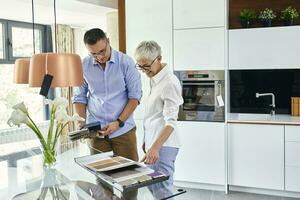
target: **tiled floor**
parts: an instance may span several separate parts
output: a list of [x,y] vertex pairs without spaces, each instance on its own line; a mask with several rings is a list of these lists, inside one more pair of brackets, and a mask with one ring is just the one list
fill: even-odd
[[246,193],[238,192],[231,192],[228,194],[223,193],[225,192],[213,191],[207,190],[193,189],[186,188],[187,193],[185,193],[179,196],[175,197],[175,200],[296,200],[300,198],[291,198],[275,196],[263,195]]

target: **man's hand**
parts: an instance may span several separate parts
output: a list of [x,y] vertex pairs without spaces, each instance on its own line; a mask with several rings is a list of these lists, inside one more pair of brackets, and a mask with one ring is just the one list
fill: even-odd
[[142,162],[144,162],[146,164],[150,165],[155,164],[155,161],[156,163],[159,159],[159,149],[151,147],[148,151],[144,157],[141,161]]
[[82,129],[85,125],[85,120],[83,121],[77,121],[76,126],[77,130],[78,130]]
[[99,132],[100,134],[104,136],[112,134],[114,132],[119,129],[119,123],[118,121],[114,121],[114,122],[109,123],[107,126],[102,128]]

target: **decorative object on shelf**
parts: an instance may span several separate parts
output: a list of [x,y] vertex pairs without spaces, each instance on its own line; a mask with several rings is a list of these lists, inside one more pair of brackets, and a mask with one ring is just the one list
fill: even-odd
[[291,97],[291,115],[294,116],[300,116],[300,97]]
[[266,27],[271,27],[272,23],[272,19],[273,20],[277,17],[275,12],[272,9],[266,8],[264,10],[260,11],[260,13],[258,17],[263,23],[263,26]]
[[247,9],[242,9],[244,10],[241,10],[240,14],[239,18],[240,16],[240,21],[243,28],[250,28],[252,22],[256,19],[256,15],[255,11]]
[[[44,135],[39,129],[36,124],[30,116],[28,110],[23,102],[15,105],[13,108],[14,109],[7,123],[10,126],[19,126],[22,124],[24,124],[31,128],[38,138],[41,144],[43,156],[44,166],[50,167],[54,165],[56,161],[56,153],[55,148],[57,141],[63,130],[67,126],[68,122],[71,122],[83,120],[78,114],[74,114],[72,117],[68,115],[66,109],[68,105],[68,100],[64,98],[58,97],[53,100],[54,101],[46,99],[45,103],[50,105],[51,109],[50,116],[50,122],[47,135]],[[55,132],[52,131],[55,129]]]
[[281,15],[280,18],[285,22],[283,23],[287,26],[289,26],[293,25],[294,22],[299,16],[297,9],[291,6],[288,7],[281,11]]

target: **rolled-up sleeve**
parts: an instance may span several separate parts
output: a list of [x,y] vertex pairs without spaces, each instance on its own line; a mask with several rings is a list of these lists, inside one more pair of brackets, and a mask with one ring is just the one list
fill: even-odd
[[131,99],[137,99],[139,102],[142,96],[142,91],[141,76],[137,69],[135,68],[135,64],[133,60],[129,56],[126,60],[127,70],[126,69],[125,79],[126,85],[128,92],[128,98]]
[[181,88],[180,84],[178,85],[171,83],[164,88],[164,89],[161,97],[163,101],[164,105],[163,106],[163,115],[165,123],[165,125],[168,125],[174,128],[175,130],[176,126],[176,122],[178,117],[179,107],[182,103],[183,105],[183,99],[181,93]]
[[84,82],[80,87],[76,88],[75,93],[72,99],[73,104],[76,103],[78,103],[87,104],[88,100],[87,101],[88,85],[87,83],[84,79]]

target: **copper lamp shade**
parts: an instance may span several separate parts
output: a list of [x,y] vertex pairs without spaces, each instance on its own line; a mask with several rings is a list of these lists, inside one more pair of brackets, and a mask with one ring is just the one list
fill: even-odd
[[20,58],[15,61],[14,72],[14,78],[13,82],[19,84],[28,84],[29,71],[29,67],[30,59],[28,58]]
[[41,54],[37,54],[33,55],[30,61],[29,78],[29,86],[34,87],[41,87],[43,79],[45,74],[49,74],[53,76],[53,80],[51,86],[52,87],[68,87],[79,86],[83,84],[83,77],[82,66],[80,56],[76,54],[64,53],[43,53]]

